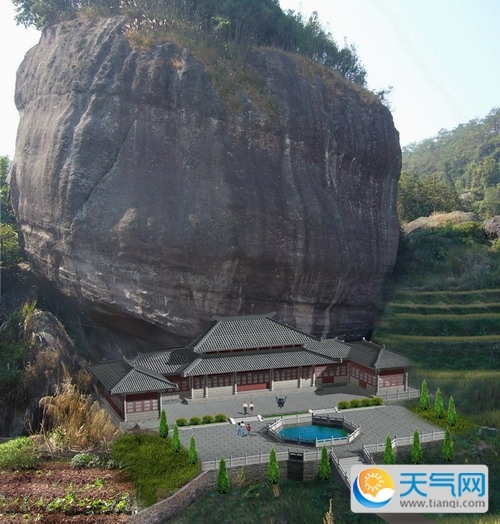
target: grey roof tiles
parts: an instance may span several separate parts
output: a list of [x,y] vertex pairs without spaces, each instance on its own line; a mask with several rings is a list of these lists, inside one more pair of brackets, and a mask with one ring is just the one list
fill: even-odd
[[276,369],[301,366],[324,365],[348,360],[376,370],[411,366],[410,359],[369,341],[347,342],[336,339],[320,339],[273,319],[273,314],[236,317],[213,317],[213,321],[207,330],[185,347],[148,353],[140,353],[135,358],[97,364],[91,367],[92,373],[111,394],[172,389],[177,386],[164,377],[170,375],[193,376]]

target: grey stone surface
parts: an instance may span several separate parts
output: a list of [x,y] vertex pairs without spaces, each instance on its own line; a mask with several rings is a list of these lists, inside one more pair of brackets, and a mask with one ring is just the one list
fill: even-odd
[[[145,52],[132,48],[124,33],[124,18],[70,21],[45,29],[39,44],[29,51],[19,69],[15,99],[21,116],[11,176],[12,199],[25,249],[34,270],[58,291],[74,300],[79,313],[93,313],[92,323],[101,320],[143,340],[167,344],[188,340],[204,329],[212,315],[233,315],[277,312],[279,320],[318,335],[369,336],[378,309],[384,277],[393,268],[399,236],[396,196],[401,159],[398,135],[389,111],[373,93],[345,81],[337,72],[274,50],[249,51],[244,70],[254,81],[233,86],[231,104],[222,93],[228,82],[216,84],[191,51],[168,42]],[[113,337],[95,337],[102,352]]]
[[[338,415],[334,410],[340,400],[350,400],[354,398],[363,398],[362,392],[354,387],[332,388],[321,393],[315,392],[286,393],[287,398],[284,409],[280,410],[277,406],[274,392],[242,394],[229,399],[201,399],[190,404],[164,404],[169,424],[174,424],[176,419],[182,417],[188,419],[192,416],[214,415],[221,412],[237,421],[250,421],[252,427],[251,434],[240,437],[236,437],[236,426],[230,423],[181,428],[179,432],[183,446],[188,447],[191,435],[194,435],[199,456],[202,461],[216,460],[222,458],[240,457],[263,454],[267,458],[271,448],[281,451],[311,451],[311,447],[292,446],[280,443],[268,436],[267,427],[275,418],[267,419],[263,421],[256,420],[256,415],[284,415],[296,412],[302,412],[310,409],[323,412],[330,412],[336,416],[343,416],[361,427],[360,437],[350,444],[335,446],[334,451],[340,457],[359,452],[363,444],[385,443],[387,435],[402,437],[412,435],[416,429],[423,433],[441,430],[414,415],[408,410],[399,404],[389,404],[378,407],[362,408],[343,410]],[[243,401],[254,401],[254,416],[244,416],[242,407]],[[157,429],[157,423],[142,424],[142,427]],[[285,392],[278,395],[285,396]]]

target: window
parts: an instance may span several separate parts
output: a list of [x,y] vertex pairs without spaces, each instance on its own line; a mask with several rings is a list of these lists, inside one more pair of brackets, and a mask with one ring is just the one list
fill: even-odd
[[133,413],[148,412],[158,410],[158,397],[155,398],[151,397],[151,394],[143,394],[139,395],[135,395],[131,396],[127,399],[127,413]]

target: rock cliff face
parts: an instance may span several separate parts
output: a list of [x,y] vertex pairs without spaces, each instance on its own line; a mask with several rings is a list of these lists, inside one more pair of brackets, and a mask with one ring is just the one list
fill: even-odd
[[192,337],[215,315],[235,315],[276,311],[280,319],[316,334],[359,336],[369,334],[378,307],[383,279],[394,263],[398,240],[396,190],[400,167],[400,143],[389,111],[370,93],[348,83],[332,71],[276,51],[251,52],[246,63],[255,76],[261,78],[271,103],[263,104],[242,89],[237,107],[226,102],[190,50],[166,43],[148,52],[133,49],[123,34],[125,20],[118,18],[90,22],[72,21],[47,30],[39,43],[28,53],[18,72],[16,101],[21,117],[11,178],[13,201],[25,248],[36,272],[84,309],[134,332],[139,322],[162,328],[172,337]]

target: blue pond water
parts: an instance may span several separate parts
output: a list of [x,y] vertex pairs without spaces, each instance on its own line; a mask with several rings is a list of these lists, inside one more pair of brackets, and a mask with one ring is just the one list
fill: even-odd
[[284,427],[278,432],[282,437],[288,440],[296,440],[300,437],[301,440],[313,441],[317,438],[318,440],[342,437],[346,437],[349,433],[344,428],[340,428],[312,425],[304,425],[302,426]]

